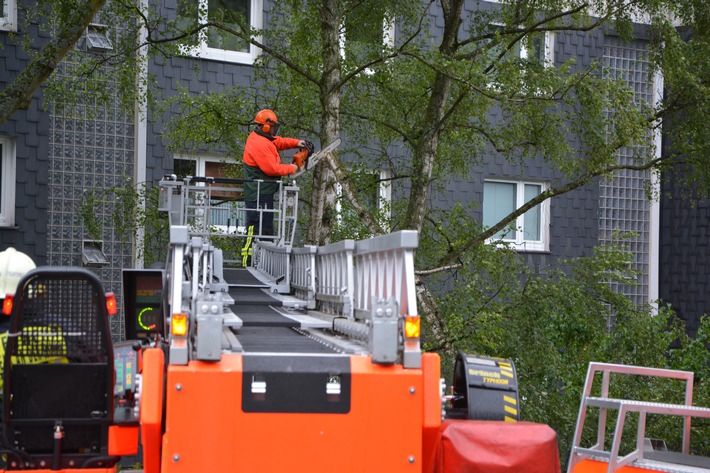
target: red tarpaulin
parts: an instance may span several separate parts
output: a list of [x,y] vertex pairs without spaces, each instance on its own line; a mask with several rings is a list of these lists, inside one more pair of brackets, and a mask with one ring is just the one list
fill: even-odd
[[548,425],[525,422],[509,423],[494,421],[447,420],[441,423],[441,434],[435,455],[432,473],[560,473],[560,466],[556,434]]

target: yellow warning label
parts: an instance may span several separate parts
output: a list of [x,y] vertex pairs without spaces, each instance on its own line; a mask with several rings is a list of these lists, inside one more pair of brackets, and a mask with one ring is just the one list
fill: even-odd
[[485,383],[495,384],[502,385],[508,385],[510,381],[506,379],[494,378],[483,377],[484,384]]
[[508,413],[517,416],[517,409],[514,408],[507,405],[504,405],[504,410]]
[[514,418],[508,417],[510,416],[505,416],[504,419],[505,422],[516,422],[518,421]]
[[504,402],[514,405],[517,405],[517,402],[515,398],[505,395],[502,397],[504,398]]
[[496,371],[477,370],[473,369],[469,369],[469,375],[474,376],[480,376],[486,378],[500,378],[500,373]]

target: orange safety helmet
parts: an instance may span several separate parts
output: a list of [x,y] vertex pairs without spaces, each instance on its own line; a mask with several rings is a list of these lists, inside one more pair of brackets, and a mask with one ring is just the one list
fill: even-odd
[[260,125],[261,129],[264,133],[271,133],[272,135],[276,135],[278,128],[279,123],[277,118],[275,114],[272,110],[267,109],[263,109],[256,114],[254,121],[256,124]]

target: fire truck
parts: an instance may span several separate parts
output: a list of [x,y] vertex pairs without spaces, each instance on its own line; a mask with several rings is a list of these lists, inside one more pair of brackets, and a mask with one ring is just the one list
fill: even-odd
[[[123,271],[124,341],[113,343],[107,318],[117,311],[115,296],[105,294],[97,277],[85,269],[43,267],[28,272],[2,308],[10,318],[3,372],[3,457],[6,470],[115,472],[123,458],[140,454],[140,468],[147,473],[246,472],[518,473],[557,473],[560,465],[555,431],[545,425],[521,421],[516,369],[512,360],[459,353],[449,389],[445,389],[437,354],[422,352],[414,279],[414,255],[419,239],[415,231],[401,231],[360,241],[346,240],[322,246],[294,246],[299,189],[294,181],[280,183],[278,208],[272,210],[277,224],[274,236],[246,230],[239,179],[166,176],[161,182],[161,207],[170,221],[170,244],[165,268]],[[693,417],[710,417],[710,410],[692,406],[692,373],[595,363],[590,367],[569,464],[569,473],[663,471],[710,472],[708,460],[689,455],[690,422]],[[674,415],[684,418],[684,451],[674,455],[648,444],[640,421],[635,450],[625,455],[619,448],[627,413]],[[686,403],[679,407],[613,398],[609,393],[610,380],[619,375],[678,377],[687,384]],[[585,422],[596,418],[599,432],[595,445],[586,446]],[[611,449],[606,451],[607,413],[618,411]],[[59,360],[54,363],[33,364],[25,361],[38,358]],[[601,389],[592,387],[601,375]],[[239,264],[248,253],[249,265]]]

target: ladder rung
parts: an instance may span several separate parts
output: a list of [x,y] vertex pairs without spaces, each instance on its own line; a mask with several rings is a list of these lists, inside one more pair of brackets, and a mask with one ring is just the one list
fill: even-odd
[[595,407],[619,409],[623,406],[629,411],[638,412],[643,412],[657,414],[662,414],[710,418],[710,408],[699,407],[695,406],[669,404],[663,403],[607,398],[588,397],[585,400],[586,405]]
[[223,317],[223,325],[229,327],[237,328],[238,329],[242,327],[243,323],[242,319],[235,314],[230,310],[226,309],[222,315]]
[[591,448],[577,447],[573,447],[573,451],[575,454],[584,455],[592,457],[596,457],[602,459],[609,460],[611,457],[611,452]]

